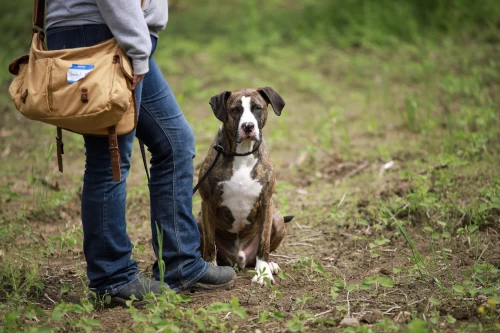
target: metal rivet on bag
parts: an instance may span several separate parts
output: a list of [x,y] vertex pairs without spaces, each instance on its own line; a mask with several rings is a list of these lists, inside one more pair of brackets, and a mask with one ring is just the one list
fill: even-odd
[[81,93],[81,99],[83,103],[87,103],[88,101],[88,89],[84,88],[82,88]]

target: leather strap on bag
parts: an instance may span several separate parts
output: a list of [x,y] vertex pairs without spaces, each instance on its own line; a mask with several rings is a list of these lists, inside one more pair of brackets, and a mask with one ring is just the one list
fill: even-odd
[[62,129],[59,127],[57,127],[56,145],[57,147],[57,158],[59,171],[62,173],[63,171],[63,165],[62,154],[64,154],[64,145],[62,139]]
[[34,6],[32,20],[33,26],[32,24],[33,33],[38,33],[36,32],[42,31],[43,32],[45,24],[45,0],[34,0]]
[[121,180],[120,159],[120,154],[118,146],[118,140],[116,132],[116,126],[108,127],[108,136],[109,148],[111,159],[112,171],[113,177],[113,181],[117,182]]

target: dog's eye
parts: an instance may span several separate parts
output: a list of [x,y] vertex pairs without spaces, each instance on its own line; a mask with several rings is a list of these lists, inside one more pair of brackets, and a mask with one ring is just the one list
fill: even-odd
[[229,110],[234,113],[240,112],[239,111],[239,107],[233,107]]
[[256,112],[261,112],[263,110],[262,107],[258,106],[256,106],[252,109]]

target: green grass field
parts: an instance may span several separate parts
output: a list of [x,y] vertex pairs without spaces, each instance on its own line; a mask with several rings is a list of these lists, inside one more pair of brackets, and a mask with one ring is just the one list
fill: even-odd
[[[239,272],[234,290],[153,297],[145,308],[105,309],[89,301],[79,206],[85,152],[81,136],[65,133],[65,174],[57,173],[52,127],[24,119],[14,108],[6,91],[11,78],[6,69],[9,61],[27,50],[30,32],[31,1],[0,3],[2,37],[0,87],[0,332],[290,332],[496,332],[500,330],[500,8],[496,0],[444,0],[218,1],[170,1],[170,21],[155,56],[197,137],[195,168],[201,163],[219,126],[207,102],[220,91],[249,87],[272,86],[288,103],[279,118],[270,113],[264,134],[277,170],[278,181],[274,200],[285,215],[295,215],[284,242],[272,257],[283,269],[274,285],[261,288],[251,284],[252,270]],[[150,244],[148,191],[139,151],[135,149],[128,184],[127,224],[134,246],[133,257],[147,276],[155,257]],[[201,198],[194,196],[194,214],[198,213]]]

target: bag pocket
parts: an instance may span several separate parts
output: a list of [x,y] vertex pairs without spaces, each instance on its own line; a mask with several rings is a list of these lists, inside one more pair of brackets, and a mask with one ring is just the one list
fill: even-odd
[[16,70],[16,76],[9,87],[9,93],[11,98],[16,106],[17,110],[21,110],[21,105],[27,96],[22,94],[26,92],[23,89],[26,76],[28,66],[27,62],[22,64],[19,64]]
[[42,120],[51,116],[51,110],[49,106],[49,94],[51,83],[51,73],[54,59],[48,58],[33,60],[28,64],[24,82],[23,82],[21,90],[21,102],[19,111],[28,118],[36,120]]
[[[79,133],[91,133],[98,129],[116,125],[120,120],[130,104],[127,94],[130,90],[123,87],[127,83],[124,77],[119,78],[117,73],[121,72],[119,64],[113,62],[113,56],[108,54],[101,56],[94,56],[90,58],[81,58],[77,60],[65,60],[58,58],[54,58],[54,65],[52,71],[52,82],[49,101],[53,113],[52,124]],[[72,83],[68,81],[68,71],[72,68],[79,67],[93,68],[77,80],[71,78]]]
[[83,77],[72,83],[68,81],[68,73],[73,65],[94,65],[92,59],[80,59],[76,61],[54,58],[54,65],[52,71],[52,85],[50,93],[51,97],[50,100],[54,116],[67,118],[76,117],[88,117],[107,110],[109,101],[108,94],[111,85],[110,74],[105,72],[110,68],[101,68],[97,65]]

